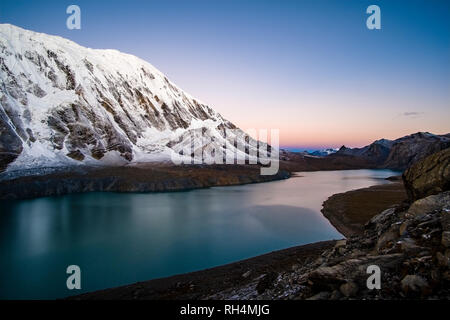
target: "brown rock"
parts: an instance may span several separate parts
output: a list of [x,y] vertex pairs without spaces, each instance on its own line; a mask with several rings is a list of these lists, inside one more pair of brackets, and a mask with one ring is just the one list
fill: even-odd
[[444,231],[442,234],[442,239],[441,241],[442,245],[448,248],[450,247],[450,231]]
[[444,192],[436,195],[431,195],[425,198],[416,201],[412,204],[408,210],[408,215],[419,217],[426,214],[436,210],[441,210],[445,207],[449,205],[450,201],[450,192]]
[[450,203],[449,206],[444,208],[443,209],[441,212],[441,222],[442,230],[445,231],[450,231]]
[[411,222],[410,220],[407,220],[401,224],[399,230],[399,234],[400,236],[404,235],[407,231],[408,226],[412,223]]
[[278,276],[277,273],[273,272],[268,272],[270,273],[265,274],[258,283],[256,288],[259,295],[260,294],[273,287],[273,285]]
[[390,243],[394,241],[398,238],[399,231],[398,230],[398,226],[394,226],[380,236],[377,242],[376,249],[379,250],[383,249],[385,247]]
[[336,241],[336,243],[335,248],[344,247],[346,246],[347,240],[345,239],[341,240]]
[[437,252],[436,257],[439,265],[443,267],[450,267],[450,259],[444,255],[440,252]]
[[339,292],[341,291],[335,290],[331,293],[331,295],[329,299],[330,300],[337,300],[341,298],[342,296],[343,295]]
[[424,248],[417,245],[416,245],[415,241],[409,238],[405,238],[407,239],[402,240],[400,246],[402,251],[409,254],[416,254],[421,252],[425,249]]
[[357,284],[351,281],[350,282],[340,285],[340,291],[343,295],[347,297],[351,297],[356,295],[359,289]]
[[329,296],[330,298],[330,293],[326,291],[322,291],[322,292],[317,293],[319,294],[314,295],[311,297],[305,300],[328,300]]
[[416,275],[406,275],[401,282],[402,289],[404,293],[408,294],[415,293],[421,293],[425,292],[428,288],[428,283],[425,279],[420,276]]
[[406,170],[402,177],[409,197],[411,201],[423,198],[427,196],[439,193],[450,189],[450,147],[439,152],[435,153],[416,163]]
[[67,154],[67,156],[73,159],[80,161],[84,160],[85,156],[78,150],[74,150],[76,151],[72,151]]

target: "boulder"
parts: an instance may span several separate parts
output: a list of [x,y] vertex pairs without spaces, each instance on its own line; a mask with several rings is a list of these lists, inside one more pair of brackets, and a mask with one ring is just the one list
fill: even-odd
[[357,284],[351,281],[350,282],[340,285],[340,291],[344,296],[348,297],[352,297],[356,295],[359,289]]
[[448,256],[441,253],[442,252],[437,252],[436,256],[438,264],[439,265],[443,267],[448,268],[450,267],[450,260]]
[[397,239],[399,235],[399,229],[398,225],[395,225],[381,235],[378,239],[376,246],[376,248],[378,251],[382,249]]
[[400,246],[402,251],[408,254],[417,254],[424,251],[426,249],[425,248],[418,246],[413,239],[410,238],[406,238],[401,241],[400,242]]
[[328,300],[330,296],[330,293],[326,291],[322,291],[310,297],[305,300]]
[[422,293],[426,291],[429,286],[427,281],[423,277],[416,275],[406,275],[401,282],[402,289],[405,294]]
[[274,283],[278,276],[278,274],[274,272],[269,272],[262,277],[258,283],[256,289],[259,295],[260,294],[273,287]]
[[435,194],[445,191],[450,190],[450,147],[439,152],[435,153],[416,163],[406,170],[403,175],[404,184],[409,198],[413,201]]
[[441,241],[442,245],[448,248],[450,247],[450,231],[444,231],[442,234],[442,239]]
[[409,215],[419,217],[428,213],[430,213],[436,210],[442,210],[450,206],[450,192],[448,191],[435,195],[431,195],[422,199],[418,200],[411,204],[410,208],[407,211]]

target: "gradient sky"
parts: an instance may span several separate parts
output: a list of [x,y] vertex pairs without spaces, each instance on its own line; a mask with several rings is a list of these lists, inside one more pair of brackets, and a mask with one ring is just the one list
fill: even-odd
[[[450,133],[450,1],[384,1],[366,0],[304,1],[223,0],[93,1],[42,1],[2,0],[0,4],[0,22],[13,24],[27,29],[63,36],[90,48],[110,48],[133,54],[151,63],[183,89],[211,106],[225,117],[243,129],[254,128],[280,129],[281,146],[305,148],[338,147],[344,144],[348,146],[362,146],[383,137],[392,139],[418,131]],[[82,15],[82,30],[66,30],[66,7],[71,4],[80,5]],[[381,9],[382,30],[367,30],[365,8],[376,3]]]

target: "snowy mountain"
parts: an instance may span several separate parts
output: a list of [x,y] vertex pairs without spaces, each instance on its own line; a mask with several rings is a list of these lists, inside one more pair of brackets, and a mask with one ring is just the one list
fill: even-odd
[[[225,138],[224,130],[237,128],[208,106],[180,89],[152,65],[134,56],[113,50],[97,50],[83,47],[63,38],[25,30],[8,24],[1,24],[0,32],[0,171],[50,166],[84,164],[116,164],[168,160],[173,152],[177,153],[182,149],[185,135],[206,135],[212,139],[213,147],[234,149],[235,145]],[[239,129],[236,134],[238,140],[246,138]],[[204,144],[195,148],[205,148]]]
[[320,157],[328,156],[328,155],[336,153],[339,149],[331,148],[326,148],[328,149],[317,150],[309,153],[310,155],[315,156],[322,156]]

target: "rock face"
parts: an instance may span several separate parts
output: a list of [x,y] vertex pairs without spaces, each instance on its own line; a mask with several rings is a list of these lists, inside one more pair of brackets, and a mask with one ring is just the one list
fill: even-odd
[[[0,172],[6,168],[16,170],[40,167],[65,166],[83,164],[120,164],[152,161],[155,157],[169,159],[171,154],[183,147],[182,142],[186,136],[202,135],[211,138],[209,146],[234,148],[225,137],[224,130],[237,128],[207,105],[194,98],[179,88],[153,66],[137,57],[112,50],[96,50],[82,47],[66,39],[30,31],[6,24],[0,24]],[[195,149],[204,148],[207,142],[201,142]],[[243,139],[242,132],[237,130],[238,139]]]
[[[4,121],[0,120],[0,172],[4,170],[10,162],[14,161],[19,155],[23,149],[22,145],[22,141],[9,124]],[[6,117],[1,117],[0,119],[4,119]]]
[[450,190],[450,148],[446,149],[426,157],[423,161],[415,164],[406,170],[403,176],[404,183],[406,187],[409,198],[413,201],[430,195],[445,191]]
[[420,132],[394,140],[390,140],[384,139],[378,140],[369,145],[362,148],[349,148],[342,146],[339,151],[329,157],[348,156],[364,160],[374,167],[381,168],[386,168],[398,170],[403,170],[430,155],[442,150],[450,147],[450,134],[442,135],[436,135],[426,132]]

